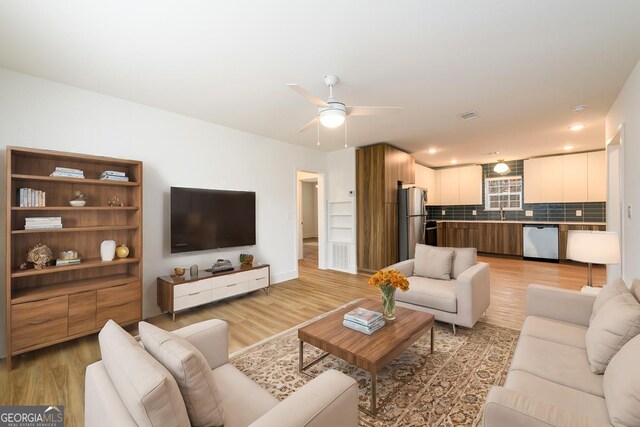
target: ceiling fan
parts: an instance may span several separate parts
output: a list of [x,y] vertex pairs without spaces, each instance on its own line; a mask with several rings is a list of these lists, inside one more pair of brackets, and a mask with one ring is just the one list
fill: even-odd
[[287,84],[290,88],[318,107],[318,115],[299,130],[299,132],[305,131],[320,122],[324,126],[330,128],[335,128],[340,126],[344,123],[347,116],[356,116],[381,115],[400,112],[401,107],[352,106],[348,106],[338,100],[333,95],[333,88],[338,82],[338,77],[334,75],[328,75],[324,77],[324,82],[329,88],[329,98],[325,101],[321,100],[305,90],[297,84],[293,83]]

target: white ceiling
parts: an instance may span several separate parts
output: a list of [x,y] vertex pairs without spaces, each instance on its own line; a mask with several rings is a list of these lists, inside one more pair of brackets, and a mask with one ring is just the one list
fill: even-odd
[[[533,0],[299,1],[222,1],[116,0],[24,1],[0,0],[0,5],[0,66],[273,138],[315,148],[316,130],[300,134],[296,131],[316,114],[316,109],[284,85],[289,82],[298,83],[321,98],[327,97],[322,77],[332,72],[341,78],[334,95],[347,104],[402,106],[402,113],[383,117],[357,117],[349,121],[348,144],[357,146],[386,141],[415,154],[418,161],[431,166],[447,165],[454,157],[459,163],[488,162],[562,152],[563,145],[571,144],[579,151],[603,147],[605,115],[640,55],[640,0]],[[320,150],[339,150],[344,144],[344,130],[322,130]],[[479,119],[462,122],[456,114],[476,109]],[[566,127],[578,121],[588,126],[580,133],[571,133]],[[589,105],[587,112],[572,114],[570,107],[581,102]],[[440,150],[435,156],[425,153],[430,146]],[[500,156],[481,156],[499,150]]]

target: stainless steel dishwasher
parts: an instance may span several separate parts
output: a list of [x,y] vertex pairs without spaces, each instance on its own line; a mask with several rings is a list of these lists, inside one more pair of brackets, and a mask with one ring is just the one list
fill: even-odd
[[525,260],[531,260],[553,262],[559,262],[558,231],[558,225],[544,224],[524,224],[523,229],[523,254]]

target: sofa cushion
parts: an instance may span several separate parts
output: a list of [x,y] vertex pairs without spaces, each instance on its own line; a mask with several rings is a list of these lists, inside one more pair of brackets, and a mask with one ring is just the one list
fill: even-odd
[[546,402],[605,424],[609,423],[609,414],[607,409],[607,405],[604,398],[580,391],[539,377],[526,372],[516,370],[509,373],[505,381],[504,387],[530,396],[540,401]]
[[608,301],[614,297],[623,294],[629,293],[630,291],[627,287],[622,278],[619,278],[601,288],[594,302],[590,319],[590,324],[597,314]]
[[218,402],[220,400],[212,371],[205,357],[190,343],[183,338],[150,324],[146,322],[139,322],[139,330],[142,341],[147,351],[168,369],[176,380],[184,401],[191,424],[195,426],[220,426],[224,424],[223,417]]
[[586,349],[585,336],[587,331],[587,327],[557,320],[534,316],[527,316],[520,335],[524,335],[571,346],[583,349]]
[[523,335],[519,340],[509,369],[523,371],[558,384],[600,397],[604,397],[602,386],[602,376],[593,374],[590,370],[586,350],[571,346]]
[[640,336],[637,336],[631,340],[613,357],[605,371],[603,385],[611,423],[615,426],[636,426],[640,425],[640,368],[638,364],[638,356],[640,353]]
[[451,279],[457,279],[459,275],[471,267],[477,264],[477,248],[452,248],[454,251],[454,256],[452,262]]
[[600,309],[590,325],[586,334],[586,347],[592,372],[599,374],[603,373],[612,357],[631,339],[640,333],[640,304],[630,292],[621,294],[612,298]]
[[224,427],[244,427],[249,425],[269,411],[279,403],[278,399],[273,396],[247,377],[231,364],[225,364],[213,370],[214,379],[220,390],[221,402],[225,415],[225,422]]
[[443,280],[451,280],[452,262],[454,254],[454,250],[449,248],[443,248],[420,244],[416,244],[414,266],[414,275],[429,278]]
[[187,413],[179,388],[171,374],[156,360],[140,346],[134,338],[113,321],[109,319],[98,335],[103,364],[108,374],[110,379],[131,416],[139,426],[191,426]]
[[417,276],[412,276],[408,278],[409,282],[409,290],[405,292],[396,292],[396,300],[447,312],[453,313],[457,313],[456,280],[451,280],[447,281]]

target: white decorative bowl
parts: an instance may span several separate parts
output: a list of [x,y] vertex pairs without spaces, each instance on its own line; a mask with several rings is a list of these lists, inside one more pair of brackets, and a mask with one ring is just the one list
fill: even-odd
[[86,202],[85,200],[73,200],[69,201],[69,204],[74,207],[81,207],[85,206]]

